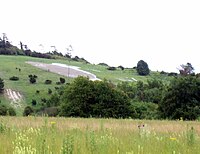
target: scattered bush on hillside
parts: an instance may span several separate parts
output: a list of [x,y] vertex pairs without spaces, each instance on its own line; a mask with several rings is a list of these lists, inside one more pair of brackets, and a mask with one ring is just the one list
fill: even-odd
[[51,84],[52,82],[52,80],[45,80],[45,84]]
[[31,102],[32,106],[36,106],[37,105],[37,101],[34,99],[33,98]]
[[36,84],[36,80],[37,76],[35,75],[30,75],[28,76],[29,78],[30,83],[34,84],[35,82]]
[[13,109],[15,108],[9,107],[7,111],[7,114],[10,116],[16,116],[16,111]]
[[33,114],[34,113],[34,109],[33,111],[32,107],[28,106],[26,107],[25,108],[23,114],[23,116],[28,116]]
[[61,77],[60,78],[60,83],[63,84],[65,83],[65,79]]
[[107,70],[111,70],[112,71],[116,70],[116,67],[108,67]]
[[48,92],[48,94],[52,94],[52,91],[49,87]]
[[7,113],[7,107],[4,105],[0,105],[0,115],[5,116]]
[[20,80],[19,79],[19,77],[13,76],[14,77],[10,77],[9,80],[16,81]]
[[124,67],[120,65],[120,66],[117,67],[120,68],[122,70],[124,70]]
[[36,90],[36,94],[39,94],[41,92],[38,90]]
[[144,76],[149,75],[150,71],[148,67],[148,65],[145,61],[141,60],[137,63],[137,70],[138,74]]
[[105,63],[99,63],[98,65],[109,67],[109,65]]
[[15,110],[13,109],[15,108],[4,106],[6,105],[0,105],[0,115],[4,116],[8,115],[11,116],[15,116],[16,114]]
[[3,79],[0,78],[0,93],[3,93],[4,89],[4,83]]

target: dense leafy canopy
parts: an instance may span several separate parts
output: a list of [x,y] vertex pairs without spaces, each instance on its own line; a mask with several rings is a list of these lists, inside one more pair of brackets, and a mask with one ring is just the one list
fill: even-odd
[[149,75],[150,71],[148,65],[145,61],[141,60],[137,63],[137,70],[138,74],[144,76]]
[[164,118],[178,119],[181,118],[188,119],[192,120],[198,118],[200,115],[200,79],[195,77],[189,76],[185,77],[176,78],[171,82],[169,86],[159,107],[163,117]]

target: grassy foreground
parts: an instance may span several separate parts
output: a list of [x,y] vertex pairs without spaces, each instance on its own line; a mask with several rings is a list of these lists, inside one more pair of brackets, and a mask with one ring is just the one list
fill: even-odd
[[118,154],[116,153],[125,154],[166,154],[171,153],[176,154],[197,154],[200,150],[199,141],[200,143],[200,125],[198,121],[194,122],[178,121],[158,121],[136,120],[129,119],[125,120],[107,119],[100,119],[62,118],[32,117],[0,117],[0,153],[3,154],[51,154],[73,154],[71,153],[80,154]]

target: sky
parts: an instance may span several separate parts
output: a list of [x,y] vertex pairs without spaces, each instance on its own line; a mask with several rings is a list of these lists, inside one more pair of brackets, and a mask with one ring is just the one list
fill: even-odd
[[14,45],[18,45],[20,40],[32,50],[43,52],[52,50],[51,46],[56,46],[57,50],[65,54],[67,53],[67,49],[71,44],[73,48],[71,52],[72,56],[76,56],[83,57],[90,62],[96,64],[103,62],[113,66],[117,66],[121,65],[125,67],[132,67],[136,66],[139,60],[143,60],[148,63],[150,70],[157,71],[177,72],[180,65],[189,62],[194,66],[196,72],[200,72],[200,62],[198,54],[200,50],[200,0],[16,0],[0,0],[1,19],[0,26],[0,33],[6,33],[8,38]]

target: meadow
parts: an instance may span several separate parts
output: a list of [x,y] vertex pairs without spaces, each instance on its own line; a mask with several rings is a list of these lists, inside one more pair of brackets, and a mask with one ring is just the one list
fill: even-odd
[[161,121],[153,120],[152,121],[146,120],[120,119],[98,119],[90,118],[86,119],[80,118],[68,118],[56,117],[52,118],[46,117],[8,117],[0,117],[0,153],[3,154],[119,154],[193,154],[198,154],[200,150],[199,141],[200,143],[200,125],[198,121],[184,121],[180,120],[176,121],[169,121],[165,120]]

